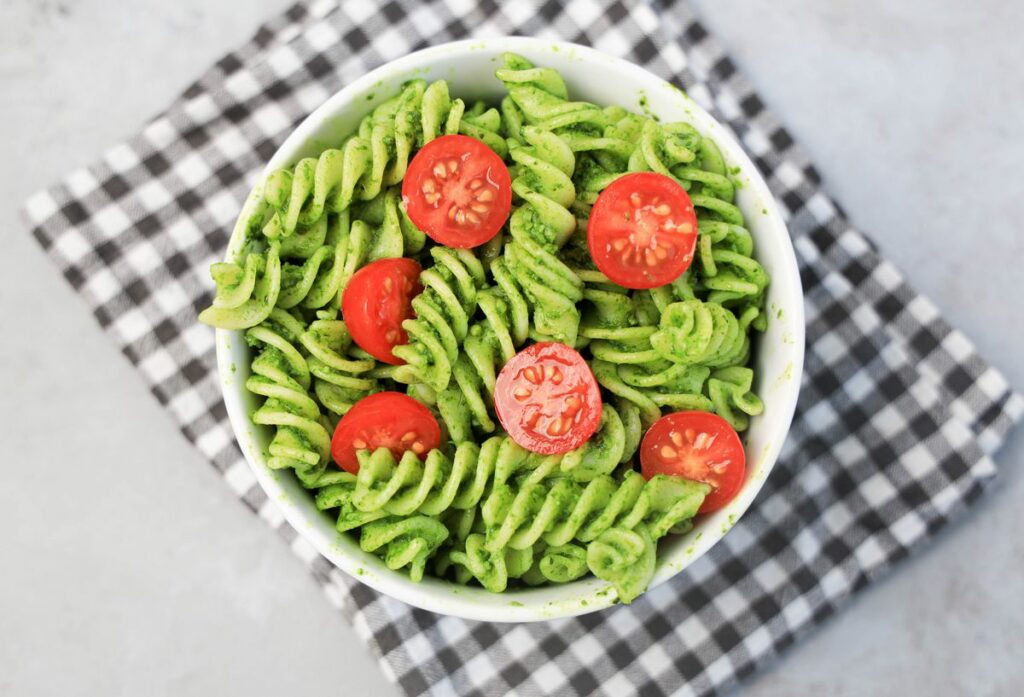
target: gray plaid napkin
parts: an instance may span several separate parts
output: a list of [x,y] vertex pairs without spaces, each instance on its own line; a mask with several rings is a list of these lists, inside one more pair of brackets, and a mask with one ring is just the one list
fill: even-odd
[[[103,326],[232,489],[287,541],[380,659],[381,668],[409,694],[711,694],[762,666],[975,501],[997,471],[991,457],[1024,409],[1024,402],[1008,385],[868,241],[848,224],[803,153],[684,4],[581,0],[560,4],[393,0],[382,6],[356,1],[299,4],[260,29],[251,42],[226,56],[140,133],[28,201],[24,211],[36,237]],[[626,606],[561,621],[501,627],[434,615],[379,595],[337,570],[291,530],[257,485],[234,442],[215,376],[213,332],[194,320],[212,296],[207,266],[222,256],[234,217],[263,164],[293,127],[333,92],[375,66],[429,44],[472,36],[524,34],[567,39],[625,57],[676,83],[729,127],[754,157],[786,211],[806,290],[808,352],[802,398],[782,459],[752,509],[717,547],[675,579]]]

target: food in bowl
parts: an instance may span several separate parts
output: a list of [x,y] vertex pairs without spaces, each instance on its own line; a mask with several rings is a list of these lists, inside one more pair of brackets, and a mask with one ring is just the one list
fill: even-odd
[[250,419],[275,431],[265,457],[269,467],[291,471],[342,530],[358,536],[360,547],[416,581],[428,574],[500,593],[513,587],[569,583],[590,573],[612,584],[620,601],[629,602],[645,590],[654,575],[658,538],[690,529],[695,517],[726,506],[744,481],[745,454],[738,434],[764,406],[753,390],[752,334],[766,329],[768,275],[755,257],[728,168],[715,142],[686,121],[667,123],[621,108],[571,100],[559,72],[508,53],[496,76],[508,93],[498,104],[466,103],[450,94],[447,82],[414,80],[369,113],[352,135],[316,156],[271,173],[243,213],[244,241],[228,261],[212,266],[217,295],[199,319],[218,328],[243,331],[253,355],[247,389],[265,399]]

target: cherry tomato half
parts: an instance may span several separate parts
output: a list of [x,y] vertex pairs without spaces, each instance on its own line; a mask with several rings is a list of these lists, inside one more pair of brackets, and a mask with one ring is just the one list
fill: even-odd
[[666,474],[709,484],[712,488],[698,512],[707,513],[720,509],[735,497],[744,482],[745,470],[745,453],[738,434],[721,416],[706,412],[689,411],[672,413],[661,418],[647,431],[641,443],[640,456],[643,476],[648,479],[658,474]]
[[595,432],[600,422],[602,403],[598,385],[588,365],[579,353],[565,344],[551,342],[535,343],[519,352],[504,366],[497,379],[495,387],[495,408],[499,421],[513,441],[530,451],[543,454],[554,454],[567,452],[580,446]]
[[403,320],[414,317],[411,300],[423,290],[419,277],[422,268],[416,261],[406,258],[394,258],[375,261],[362,268],[353,275],[345,289],[342,300],[342,315],[347,328],[356,344],[379,360],[394,365],[405,363],[391,353],[394,347],[408,343],[407,333],[402,327]]
[[619,177],[602,191],[591,211],[587,237],[591,255],[599,270],[615,283],[631,289],[652,288],[670,283],[687,270],[693,259],[698,233],[697,219],[693,205],[686,191],[672,178],[653,172],[640,172]]
[[436,242],[453,248],[469,248],[479,246],[495,236],[508,218],[512,196],[510,175],[501,157],[481,141],[462,135],[445,135],[428,142],[412,159],[403,182],[402,194],[408,216],[417,227]]
[[441,432],[438,422],[426,406],[404,394],[396,392],[379,392],[366,397],[359,401],[341,418],[334,432],[331,448],[333,459],[344,470],[354,474],[358,473],[359,467],[356,455],[357,450],[387,447],[397,459],[408,449],[422,458],[430,451],[440,446]]

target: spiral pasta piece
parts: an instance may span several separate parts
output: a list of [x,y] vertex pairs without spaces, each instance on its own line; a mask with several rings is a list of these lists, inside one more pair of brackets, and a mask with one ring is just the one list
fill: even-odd
[[604,532],[588,546],[586,560],[588,568],[599,578],[609,582],[615,587],[620,601],[628,604],[646,590],[654,574],[656,551],[655,542],[644,526],[641,525],[632,530],[619,528],[610,529]]
[[451,563],[459,565],[464,569],[467,577],[476,579],[486,590],[496,593],[503,592],[507,587],[510,578],[519,578],[528,572],[533,564],[533,552],[532,548],[520,549],[505,549],[494,552],[487,549],[483,534],[473,533],[468,536],[462,549],[455,549],[448,555]]
[[745,364],[749,357],[750,344],[747,327],[758,313],[757,308],[750,307],[739,318],[720,304],[694,299],[670,304],[662,314],[658,330],[649,335],[650,343],[657,355],[674,363],[705,366],[715,368]]
[[315,481],[317,492],[315,496],[315,504],[319,511],[335,511],[336,519],[335,527],[340,532],[346,532],[360,527],[370,522],[384,518],[389,515],[386,510],[362,511],[356,508],[352,501],[352,495],[356,486],[356,476],[339,469],[329,469],[320,475]]
[[557,132],[577,156],[586,153],[592,155],[594,161],[601,169],[611,172],[621,172],[625,170],[638,142],[640,118],[635,115],[622,113],[618,107],[611,107],[604,109],[607,125],[595,133],[593,129],[569,129],[561,130]]
[[754,374],[752,369],[741,366],[734,366],[714,371],[707,382],[707,393],[713,405],[714,411],[728,422],[738,431],[745,430],[749,424],[749,417],[762,413],[764,409],[763,401],[752,391],[752,386]]
[[379,383],[372,375],[377,361],[355,347],[343,320],[321,319],[312,322],[299,338],[300,343],[308,353],[308,367],[311,374],[315,376],[314,391],[319,402],[332,413],[339,416],[347,412],[356,401],[380,390]]
[[394,570],[408,568],[409,578],[415,582],[422,580],[427,560],[442,544],[448,538],[448,531],[444,524],[435,518],[421,515],[404,518],[384,518],[370,522],[362,526],[360,536],[360,547],[364,552],[376,553],[381,556],[388,568]]
[[372,200],[386,187],[398,184],[404,177],[413,150],[440,135],[461,132],[481,140],[504,157],[508,148],[499,133],[502,118],[496,109],[478,109],[467,112],[461,99],[451,100],[446,82],[440,81],[428,86],[423,80],[414,80],[407,83],[399,94],[379,105],[361,121],[359,129],[338,148],[327,149],[317,157],[303,158],[293,168],[276,170],[269,175],[262,191],[270,209],[254,210],[249,224],[258,225],[269,239],[285,238],[293,234],[300,224],[308,225],[319,219],[325,212],[338,213],[348,209],[354,202]]
[[242,255],[239,263],[232,262],[218,263],[211,265],[211,275],[216,285],[216,293],[212,306],[203,310],[198,318],[201,322],[218,328],[235,330],[253,327],[266,319],[274,308],[281,288],[281,267],[278,245],[271,244],[264,254],[249,252]]
[[355,489],[352,494],[353,506],[362,511],[383,510],[390,514],[403,516],[418,513],[437,516],[450,509],[463,510],[477,506],[492,478],[501,439],[493,437],[481,446],[468,442],[458,445],[451,460],[440,450],[431,450],[423,461],[409,450],[397,461],[388,449],[381,448],[373,452],[362,451],[357,454],[360,466]]
[[559,465],[559,471],[578,482],[591,481],[599,476],[608,475],[620,464],[631,458],[632,452],[626,452],[629,441],[623,419],[615,407],[604,403],[598,428],[592,437],[577,449],[565,453],[561,458]]
[[647,119],[640,130],[638,146],[632,153],[627,167],[630,172],[645,171],[652,171],[680,180],[674,173],[678,169],[696,161],[702,138],[697,130],[690,124],[682,122],[663,124]]
[[246,389],[267,399],[252,415],[253,423],[276,427],[275,434],[269,445],[268,466],[275,469],[293,468],[303,485],[312,486],[324,470],[330,451],[330,436],[323,422],[318,404],[306,394],[312,379],[306,360],[297,347],[303,332],[302,323],[283,310],[275,309],[264,323],[246,331],[246,339],[252,346],[262,346],[262,350],[252,362],[252,375],[246,380]]
[[470,534],[482,531],[479,522],[478,507],[474,506],[466,509],[452,509],[442,514],[440,518],[449,531],[449,537],[445,544],[438,551],[434,559],[434,573],[440,578],[450,577],[457,583],[463,585],[469,583],[474,577],[464,565],[456,563],[452,558],[453,553],[465,552],[465,544]]
[[659,474],[648,481],[634,470],[627,470],[621,480],[605,475],[597,477],[585,484],[563,477],[537,481],[514,482],[495,486],[480,508],[487,531],[486,547],[493,552],[508,547],[522,549],[541,541],[550,545],[563,545],[575,540],[586,543],[613,527],[632,528],[641,523],[647,523],[656,537],[661,537],[677,524],[694,516],[709,489],[708,485]]
[[410,338],[409,344],[394,348],[393,353],[408,364],[394,376],[403,382],[419,382],[427,384],[436,392],[444,391],[451,379],[453,366],[469,329],[469,321],[476,308],[478,289],[485,284],[485,274],[481,262],[468,250],[435,247],[430,250],[435,263],[421,273],[420,280],[425,290],[411,301],[416,318],[402,322]]
[[381,258],[402,256],[404,244],[398,220],[396,193],[390,192],[385,196],[390,200],[388,206],[389,214],[382,225],[375,230],[362,220],[350,221],[349,210],[337,215],[323,216],[312,228],[323,227],[325,231],[325,244],[317,248],[299,264],[283,263],[282,268],[282,282],[277,307],[285,309],[296,307],[319,309],[332,302],[338,305],[343,290],[356,270],[366,263]]
[[534,584],[542,582],[566,583],[580,578],[588,572],[586,547],[578,544],[571,543],[564,545],[545,547],[538,558],[535,554],[536,560],[528,575],[523,577],[528,584]]
[[635,597],[635,590],[645,588],[653,571],[653,561],[648,562],[636,544],[637,536],[653,542],[693,517],[710,489],[707,485],[660,474],[647,481],[635,471],[627,470],[621,482],[607,475],[594,478],[585,485],[564,477],[496,485],[480,509],[487,533],[476,540],[478,557],[492,563],[508,549],[534,549],[540,544],[555,548],[581,543],[587,546],[588,567],[593,554],[595,565],[589,567],[599,576],[616,584],[625,603]]
[[710,410],[712,403],[702,392],[703,384],[710,372],[708,368],[697,366],[674,365],[666,361],[657,360],[641,365],[619,365],[595,358],[590,365],[599,384],[608,391],[637,409],[642,427],[647,428],[661,416],[661,408],[666,407],[675,410]]
[[513,148],[510,154],[516,165],[514,169],[513,190],[520,201],[510,217],[509,228],[510,241],[505,246],[503,257],[511,274],[531,306],[535,339],[558,341],[572,345],[576,342],[579,322],[579,312],[575,304],[582,299],[582,281],[555,253],[576,228],[575,216],[567,209],[574,199],[574,188],[569,177],[573,167],[573,156],[563,141],[555,135],[530,127],[524,127],[524,137],[529,145]]
[[522,56],[507,53],[503,55],[505,65],[494,74],[508,89],[510,105],[503,104],[503,112],[511,111],[513,104],[518,113],[513,116],[505,116],[505,122],[510,137],[515,138],[519,135],[514,128],[517,122],[537,126],[547,131],[563,129],[587,129],[600,131],[610,123],[608,117],[600,107],[586,102],[568,101],[568,92],[560,73],[550,68],[538,68]]

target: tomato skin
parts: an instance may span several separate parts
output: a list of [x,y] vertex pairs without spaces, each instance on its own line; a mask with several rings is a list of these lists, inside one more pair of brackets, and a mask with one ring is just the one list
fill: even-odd
[[404,361],[393,355],[392,348],[408,343],[407,333],[402,327],[402,321],[414,317],[411,301],[424,289],[418,278],[423,268],[415,261],[407,258],[381,259],[364,266],[353,275],[344,291],[341,308],[346,327],[357,345],[379,360],[394,365],[402,365]]
[[387,447],[397,459],[407,450],[411,450],[423,459],[430,450],[439,447],[441,438],[440,426],[428,408],[413,398],[398,392],[380,392],[368,396],[357,402],[340,420],[333,435],[331,447],[333,459],[343,470],[357,475],[359,468],[355,450]]
[[601,192],[590,213],[587,236],[590,253],[599,270],[615,283],[631,289],[647,289],[670,283],[687,270],[692,262],[698,237],[698,225],[695,210],[688,194],[679,183],[667,176],[653,172],[638,172],[619,177]]
[[643,438],[640,448],[642,474],[647,480],[658,474],[672,475],[709,484],[712,489],[697,513],[709,513],[720,509],[735,497],[745,481],[745,453],[737,432],[721,417],[709,412],[689,411],[669,414],[656,421]]
[[531,452],[543,454],[561,454],[577,448],[593,435],[600,422],[602,402],[597,382],[582,356],[569,346],[555,342],[540,342],[523,349],[508,362],[498,376],[495,387],[495,410],[500,422],[513,441]]
[[412,159],[402,185],[402,197],[409,219],[433,241],[454,248],[472,248],[485,243],[497,234],[508,218],[512,200],[511,177],[502,158],[481,141],[465,135],[445,135],[430,141]]

